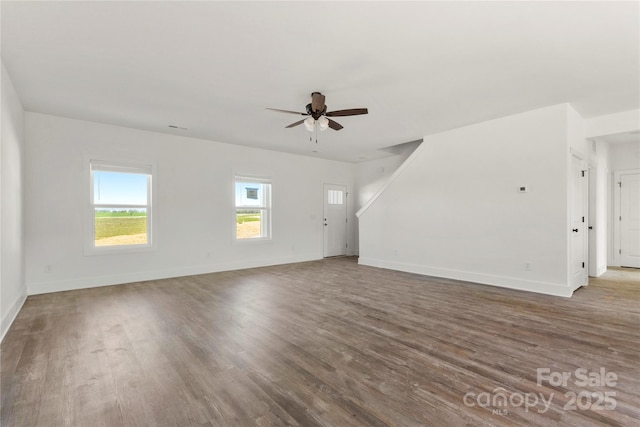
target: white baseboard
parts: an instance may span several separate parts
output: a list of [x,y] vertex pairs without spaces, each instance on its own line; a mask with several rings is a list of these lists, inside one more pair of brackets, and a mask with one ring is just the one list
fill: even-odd
[[358,263],[364,265],[437,277],[457,280],[512,289],[564,297],[571,297],[572,291],[568,285],[564,285],[546,282],[534,281],[520,279],[458,270],[440,268],[414,264],[359,257]]
[[24,294],[17,298],[11,306],[6,314],[4,314],[0,322],[0,330],[1,334],[0,339],[1,343],[10,327],[14,321],[20,311],[26,300],[27,296],[28,295]]
[[322,259],[316,254],[301,255],[255,260],[200,265],[167,269],[98,276],[93,276],[73,279],[28,283],[28,295],[33,295],[106,286],[169,278],[236,270],[310,261]]

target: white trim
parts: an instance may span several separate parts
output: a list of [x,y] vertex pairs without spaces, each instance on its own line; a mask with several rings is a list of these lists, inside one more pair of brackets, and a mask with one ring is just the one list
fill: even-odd
[[[91,169],[108,172],[115,172],[124,173],[141,174],[148,175],[153,173],[153,166],[147,162],[139,163],[122,162],[112,161],[106,161],[93,158],[89,160]],[[96,166],[95,168],[91,167],[94,165]]]
[[[146,252],[155,250],[157,246],[157,240],[155,223],[157,222],[156,192],[157,182],[157,167],[155,161],[142,161],[138,162],[111,160],[101,160],[96,156],[85,156],[84,162],[84,176],[88,177],[89,187],[84,228],[85,232],[83,245],[85,256],[105,255],[116,254]],[[136,245],[95,246],[94,209],[101,206],[107,207],[138,208],[146,208],[147,238],[147,243]],[[94,193],[93,170],[124,173],[131,173],[147,175],[147,205],[124,205],[95,203],[93,199]]]
[[[273,240],[272,219],[273,206],[272,199],[272,195],[273,183],[271,177],[262,176],[258,177],[242,174],[234,174],[233,185],[233,206],[234,210],[233,219],[233,244],[251,244],[251,242],[269,242]],[[252,238],[237,238],[237,210],[258,210],[266,212],[266,218],[261,218],[261,236]],[[265,185],[264,204],[252,206],[253,205],[239,205],[236,196],[236,187],[238,183],[244,183],[251,184],[253,183]]]
[[[570,146],[567,169],[567,214],[566,218],[567,222],[567,264],[567,282],[571,288],[573,286],[572,292],[582,286],[588,286],[589,282],[590,260],[590,252],[591,252],[589,231],[588,227],[590,223],[589,211],[590,197],[591,197],[589,185],[590,181],[591,166],[586,155],[582,151]],[[583,247],[584,252],[583,256],[585,265],[585,276],[584,283],[575,285],[571,283],[573,279],[572,272],[573,240],[571,235],[573,216],[573,206],[574,174],[572,156],[581,161],[581,169],[587,172],[584,190],[584,201],[583,211],[585,218],[584,224],[586,235]]]
[[256,176],[243,174],[235,174],[234,177],[234,181],[238,182],[257,183],[261,183],[270,184],[273,182],[272,181],[271,177],[260,176]]
[[23,294],[17,298],[8,310],[1,320],[1,326],[0,333],[1,331],[0,342],[1,342],[12,325],[27,299],[27,295]]
[[470,282],[474,284],[488,285],[555,296],[567,297],[571,297],[573,290],[567,285],[547,282],[533,281],[501,276],[450,269],[414,264],[359,257],[358,264],[424,275]]
[[36,282],[28,284],[28,295],[34,295],[107,286],[163,279],[244,269],[311,261],[322,259],[322,253],[308,253],[282,257],[278,257],[247,262],[243,260],[219,263],[197,265],[172,269],[154,270],[121,274],[116,274],[100,276],[88,276],[70,280],[68,279],[61,280]]
[[[344,187],[344,197],[345,223],[345,237],[344,246],[345,255],[348,255],[350,251],[349,244],[349,232],[350,228],[349,215],[349,206],[348,202],[349,188],[347,184],[323,183],[322,186],[322,213],[321,218],[326,219],[327,212],[325,211],[328,193],[327,188],[329,186],[340,187]],[[327,258],[327,245],[325,220],[322,220],[322,248],[323,256]]]
[[374,194],[355,214],[357,218],[360,218],[375,202],[386,190],[404,171],[409,165],[419,154],[423,149],[427,141],[426,136],[424,141],[420,144],[389,178],[386,183],[379,188]]
[[627,175],[640,174],[640,169],[627,169],[623,170],[618,170],[614,171],[613,194],[614,195],[613,202],[613,248],[613,266],[620,267],[622,263],[620,258],[621,240],[621,222],[619,219],[621,215],[620,207],[621,201],[621,188],[619,184],[621,181],[623,175]]

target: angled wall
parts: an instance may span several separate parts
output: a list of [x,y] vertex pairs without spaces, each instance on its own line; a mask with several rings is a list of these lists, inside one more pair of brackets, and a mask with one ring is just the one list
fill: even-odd
[[[570,296],[572,292],[568,283],[568,159],[571,142],[580,138],[580,123],[569,105],[564,104],[536,110],[427,136],[412,160],[377,199],[363,211],[359,212],[360,264],[375,266],[562,296]],[[520,192],[520,187],[526,187],[526,192]]]
[[[356,190],[354,207],[356,211],[356,216],[354,223],[358,224],[357,214],[361,209],[365,209],[369,202],[376,198],[378,192],[383,191],[386,186],[395,174],[420,146],[423,140],[419,140],[397,145],[382,150],[393,154],[392,156],[359,163],[355,165],[355,178]],[[355,226],[355,253],[358,254],[358,250],[359,236],[358,235],[359,227]]]

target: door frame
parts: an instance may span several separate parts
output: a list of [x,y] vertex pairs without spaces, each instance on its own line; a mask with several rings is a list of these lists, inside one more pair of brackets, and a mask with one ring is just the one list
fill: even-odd
[[[568,230],[569,239],[568,244],[568,253],[569,257],[568,262],[569,272],[568,270],[569,283],[573,291],[582,286],[586,286],[589,284],[591,251],[590,242],[591,241],[589,228],[590,222],[589,214],[590,209],[591,191],[590,184],[591,166],[586,155],[577,150],[570,148],[570,163],[569,172],[571,179],[569,186],[570,191],[568,203],[569,207]],[[582,233],[583,237],[583,257],[585,265],[584,269],[585,277],[585,283],[577,285],[573,283],[572,265],[573,249],[574,240],[572,235],[573,219],[573,192],[574,190],[573,179],[575,179],[573,165],[572,157],[579,159],[581,163],[581,169],[584,173],[584,178],[582,192],[583,192],[582,211],[584,214],[583,229]]]
[[613,216],[612,220],[613,226],[612,225],[613,235],[613,246],[612,250],[613,254],[613,265],[617,266],[621,266],[621,259],[619,251],[621,248],[621,224],[618,219],[621,215],[621,187],[620,185],[623,175],[640,174],[640,169],[626,169],[624,170],[618,170],[614,171],[614,180],[613,184],[614,188],[613,195]]
[[345,191],[344,195],[345,217],[345,234],[344,238],[345,248],[345,253],[342,255],[334,255],[337,256],[341,256],[348,255],[349,247],[348,248],[349,238],[349,223],[348,219],[349,213],[349,206],[348,201],[349,193],[347,184],[324,182],[322,185],[322,220],[323,228],[322,232],[323,240],[322,254],[324,259],[333,255],[327,255],[327,243],[325,228],[325,224],[326,212],[325,212],[327,192],[327,186],[336,186],[343,187]]

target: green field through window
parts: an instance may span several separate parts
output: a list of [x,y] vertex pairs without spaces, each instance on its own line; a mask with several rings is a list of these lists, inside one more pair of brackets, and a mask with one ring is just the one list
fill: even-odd
[[236,212],[236,238],[261,238],[261,220],[262,218],[261,211],[257,210],[244,210],[238,209]]
[[147,244],[147,219],[146,210],[126,210],[118,211],[96,210],[94,220],[95,228],[95,234],[94,238],[96,246],[130,245]]

